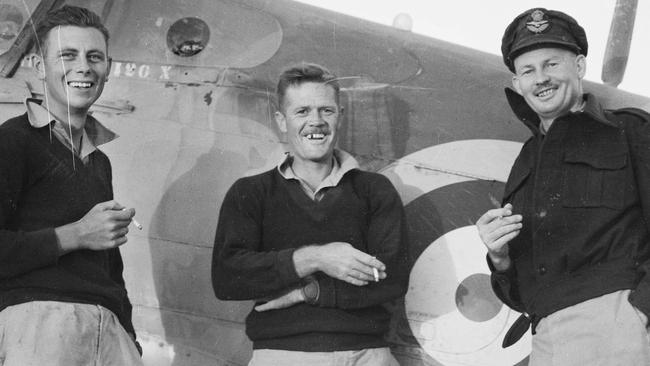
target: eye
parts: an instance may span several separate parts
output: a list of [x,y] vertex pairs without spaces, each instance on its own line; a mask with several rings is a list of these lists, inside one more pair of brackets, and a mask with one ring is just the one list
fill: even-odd
[[60,58],[65,61],[69,61],[74,59],[75,58],[75,54],[72,52],[64,52],[60,54]]
[[95,63],[102,62],[105,60],[103,56],[104,55],[98,54],[92,54],[88,56],[88,57],[90,61]]
[[331,115],[336,113],[336,110],[333,108],[324,108],[322,111],[323,114],[326,115]]
[[521,77],[522,76],[526,76],[531,74],[532,73],[532,69],[525,69],[520,72]]
[[295,114],[299,116],[304,116],[308,114],[308,110],[306,108],[303,108],[296,110]]

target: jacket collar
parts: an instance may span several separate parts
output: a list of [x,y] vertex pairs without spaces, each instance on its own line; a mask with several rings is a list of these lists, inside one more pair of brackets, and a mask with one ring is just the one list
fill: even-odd
[[[520,120],[535,134],[541,133],[540,128],[540,120],[538,116],[527,103],[523,97],[511,88],[505,88],[505,93],[509,104],[512,110],[519,120]],[[582,112],[569,112],[568,115],[572,114],[574,115],[585,114],[594,120],[609,126],[618,127],[616,123],[609,120],[605,117],[602,107],[595,96],[589,93],[585,93],[583,97],[585,101],[585,106]]]

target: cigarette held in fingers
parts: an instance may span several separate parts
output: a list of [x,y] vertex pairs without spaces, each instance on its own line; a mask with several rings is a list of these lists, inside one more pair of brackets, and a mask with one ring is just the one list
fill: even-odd
[[136,219],[132,218],[132,223],[140,230],[144,229],[143,228],[143,227]]
[[[130,219],[132,220],[133,225],[137,227],[137,229],[142,230],[143,228],[143,226],[134,218]],[[127,209],[125,208],[123,209],[121,210],[124,211]]]
[[[375,282],[379,282],[379,273],[376,267],[373,267],[372,270],[373,270],[373,274],[374,280]],[[376,257],[372,256],[374,257],[372,258],[376,260]]]

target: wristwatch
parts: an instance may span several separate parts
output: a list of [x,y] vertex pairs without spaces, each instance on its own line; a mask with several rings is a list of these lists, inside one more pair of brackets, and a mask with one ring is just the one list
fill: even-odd
[[320,288],[319,284],[317,280],[311,277],[309,277],[306,284],[300,289],[302,293],[306,303],[311,305],[315,305],[318,303],[320,292]]

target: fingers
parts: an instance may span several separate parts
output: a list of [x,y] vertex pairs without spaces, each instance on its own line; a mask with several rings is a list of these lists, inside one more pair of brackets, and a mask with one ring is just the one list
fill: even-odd
[[279,297],[270,300],[262,304],[255,306],[256,311],[260,312],[289,307],[301,302],[304,302],[304,297],[303,297],[300,289],[295,289]]
[[519,231],[522,227],[522,223],[514,223],[512,224],[505,224],[496,228],[489,233],[488,235],[491,239],[491,241],[495,241],[499,238],[503,237],[503,236],[515,231]]
[[112,239],[118,239],[116,238],[125,237],[127,233],[128,234],[129,231],[128,226],[126,226],[119,229],[117,229],[113,232],[114,238]]
[[380,271],[385,271],[386,267],[384,263],[379,260],[375,257],[361,251],[358,252],[361,254],[356,257],[357,261],[370,268],[370,270],[369,274],[372,275],[372,269],[373,267]]
[[355,257],[359,264],[359,265],[354,268],[362,275],[358,278],[365,281],[370,281],[377,282],[381,279],[384,279],[386,276],[385,272],[386,268],[385,264],[379,260],[374,256],[372,256],[362,251],[358,251],[359,254]]
[[255,306],[255,310],[259,312],[262,312],[274,309],[275,308],[273,304],[274,300],[272,300],[270,301],[265,303],[257,306]]
[[513,239],[519,234],[520,230],[514,230],[500,237],[496,240],[493,243],[493,248],[501,248],[507,244],[507,243]]
[[502,208],[493,209],[489,210],[478,219],[476,225],[486,225],[498,219],[501,219],[512,216],[512,205],[508,204]]
[[107,201],[99,203],[94,206],[93,210],[103,211],[114,210],[121,210],[125,207],[120,204],[116,201],[114,200],[110,200],[112,201]]
[[370,282],[363,280],[359,279],[355,277],[352,275],[348,275],[341,279],[344,281],[353,285],[361,287],[366,285]]

